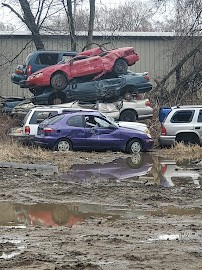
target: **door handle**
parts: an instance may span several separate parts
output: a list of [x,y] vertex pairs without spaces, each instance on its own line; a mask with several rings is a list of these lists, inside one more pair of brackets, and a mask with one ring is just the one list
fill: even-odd
[[195,129],[200,129],[200,127],[195,127]]

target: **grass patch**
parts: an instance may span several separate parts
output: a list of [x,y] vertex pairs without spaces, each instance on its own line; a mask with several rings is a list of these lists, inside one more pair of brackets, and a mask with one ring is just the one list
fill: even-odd
[[182,143],[176,143],[175,146],[170,147],[172,148],[165,148],[161,150],[161,155],[162,155],[169,158],[173,158],[177,161],[187,160],[194,159],[200,159],[202,156],[202,149],[200,145],[186,145]]

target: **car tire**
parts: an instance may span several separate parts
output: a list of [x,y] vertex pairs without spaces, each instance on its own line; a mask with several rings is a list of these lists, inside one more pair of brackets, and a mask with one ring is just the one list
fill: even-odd
[[132,94],[130,92],[126,92],[125,94],[124,92],[124,99],[128,101],[131,101],[133,98]]
[[122,59],[117,59],[115,63],[113,69],[113,73],[114,71],[117,75],[122,74],[126,74],[128,70],[128,65],[126,61]]
[[72,150],[72,146],[70,141],[66,139],[59,139],[61,140],[57,141],[54,147],[55,152],[56,151],[63,152],[71,151]]
[[185,144],[200,144],[200,141],[197,135],[192,133],[189,134],[185,133],[181,133],[183,134],[178,134],[176,137],[176,142],[179,143],[181,142]]
[[65,103],[66,100],[65,95],[55,93],[51,95],[50,96],[48,99],[48,104],[51,105],[56,105]]
[[51,85],[53,88],[54,89],[59,91],[63,90],[67,87],[68,83],[68,80],[65,74],[63,73],[56,73],[52,75],[51,80]]
[[129,141],[126,148],[126,152],[129,153],[135,153],[135,154],[140,152],[144,149],[142,149],[142,145],[141,141],[137,139],[132,139],[134,140]]
[[127,165],[131,168],[137,169],[142,167],[144,163],[143,162],[143,158],[142,154],[141,154],[137,152],[135,153],[130,157],[127,157],[126,160]]
[[137,115],[135,111],[131,110],[126,110],[122,112],[121,111],[120,118],[119,120],[121,121],[132,122],[136,122],[137,120]]

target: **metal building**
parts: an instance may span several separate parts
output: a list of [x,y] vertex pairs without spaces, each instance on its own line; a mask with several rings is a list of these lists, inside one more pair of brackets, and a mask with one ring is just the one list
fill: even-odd
[[[162,33],[150,32],[127,32],[109,33],[105,32],[101,33],[94,32],[94,37],[93,42],[100,45],[104,43],[106,48],[111,49],[120,47],[133,46],[140,57],[140,60],[133,66],[129,69],[134,72],[140,72],[149,71],[152,83],[155,78],[159,79],[170,70],[173,60],[171,56],[175,46],[174,34],[169,32]],[[23,64],[28,54],[33,51],[36,50],[34,44],[31,40],[31,34],[27,32],[16,33],[0,32],[0,96],[30,97],[31,93],[26,89],[22,89],[18,86],[12,83],[10,79],[11,75],[18,64]],[[70,50],[70,39],[69,35],[62,34],[58,35],[48,35],[44,34],[42,37],[47,50]],[[86,33],[79,32],[77,35],[77,50],[80,52],[86,43]]]

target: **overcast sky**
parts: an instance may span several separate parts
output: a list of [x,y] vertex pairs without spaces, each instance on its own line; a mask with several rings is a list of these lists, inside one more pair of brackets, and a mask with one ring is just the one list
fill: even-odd
[[[16,27],[16,30],[21,31],[24,29],[23,25],[16,16],[16,15],[11,12],[8,8],[4,7],[1,6],[1,3],[5,1],[4,0],[0,0],[0,21],[4,23],[6,25],[10,23]],[[110,7],[114,7],[119,5],[120,4],[124,5],[123,4],[128,1],[132,1],[130,0],[96,0],[96,5],[104,5],[110,8]],[[83,8],[85,8],[86,4],[88,7],[88,1],[84,1]],[[162,11],[158,13],[156,17],[159,19],[160,18],[160,14],[164,12]],[[140,0],[138,1],[148,2],[149,0]],[[152,1],[150,0],[150,1],[150,4]]]

